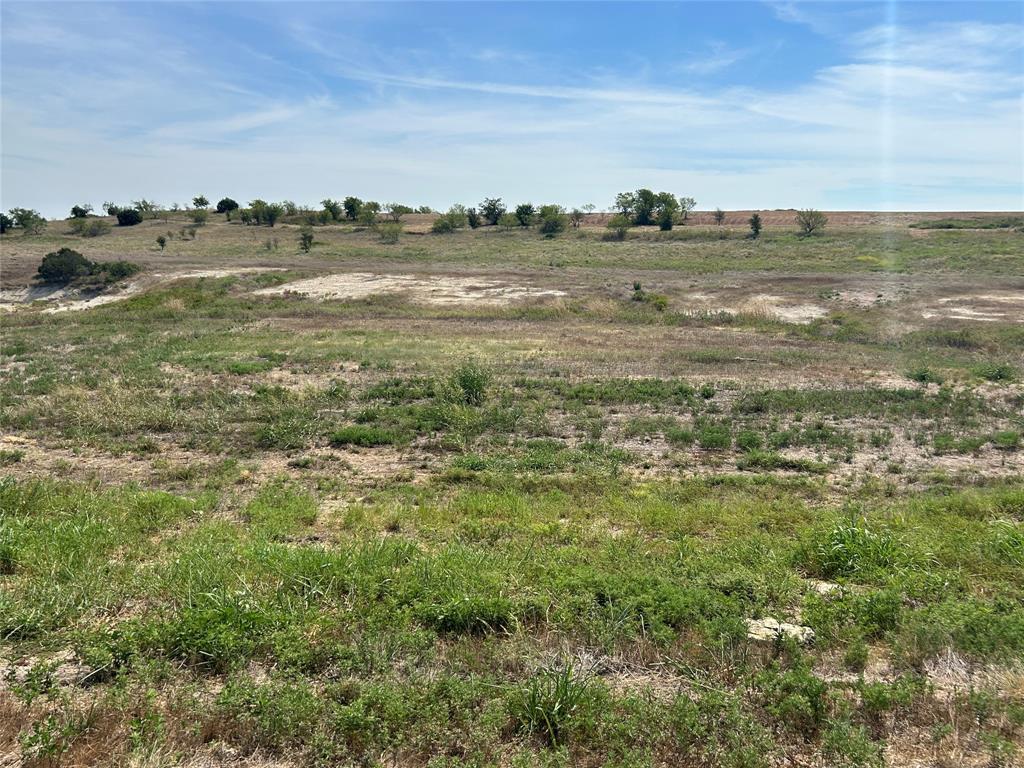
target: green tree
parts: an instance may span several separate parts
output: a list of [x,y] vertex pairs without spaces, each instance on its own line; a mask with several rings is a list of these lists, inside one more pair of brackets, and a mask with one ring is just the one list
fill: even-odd
[[216,208],[217,213],[226,214],[238,209],[239,207],[238,203],[231,198],[225,197],[218,202]]
[[474,208],[468,208],[466,212],[468,225],[472,229],[478,228],[483,224],[484,220],[478,211]]
[[343,204],[346,216],[349,220],[354,221],[358,218],[363,205],[363,201],[357,197],[349,196],[344,199]]
[[628,215],[621,213],[617,213],[610,218],[606,225],[610,235],[615,239],[622,240],[625,238],[628,229],[632,223]]
[[484,198],[479,207],[480,213],[483,218],[488,224],[493,225],[498,223],[502,215],[506,213],[506,208],[503,203],[501,198]]
[[716,208],[713,214],[714,221],[719,227],[724,223],[726,216],[725,212],[720,208]]
[[324,199],[321,203],[323,210],[327,212],[333,221],[337,221],[342,218],[344,209],[341,202],[331,199]]
[[508,231],[519,225],[519,221],[514,213],[506,212],[499,217],[498,224],[503,230]]
[[13,220],[9,216],[5,214],[0,213],[0,234],[6,233],[14,224]]
[[575,229],[579,229],[584,219],[584,213],[578,208],[574,208],[568,215],[571,226]]
[[301,229],[299,235],[299,245],[301,250],[306,253],[310,251],[314,241],[313,229],[307,226]]
[[757,239],[761,233],[762,227],[762,222],[759,213],[755,213],[749,218],[750,234],[751,239]]
[[193,198],[193,206],[198,209],[204,209],[209,206],[209,202],[207,198],[203,195],[199,195]]
[[14,208],[9,211],[9,217],[15,227],[22,229],[27,235],[35,235],[40,233],[47,227],[47,221],[39,212],[33,209],[21,208]]
[[142,213],[138,210],[134,208],[121,208],[116,215],[119,226],[134,226],[139,224],[143,221]]
[[521,227],[529,227],[533,222],[535,211],[534,206],[530,203],[524,203],[517,206],[515,210],[515,215]]
[[693,197],[680,197],[678,200],[680,210],[682,217],[682,221],[685,223],[688,219],[689,213],[695,209],[697,202]]
[[70,212],[72,218],[85,218],[94,210],[90,204],[80,204],[72,207]]
[[393,202],[385,204],[384,209],[385,214],[394,222],[399,222],[403,215],[412,213],[413,209],[409,206]]
[[359,223],[367,227],[372,227],[376,223],[378,215],[381,209],[380,204],[374,201],[362,202],[359,209],[358,218]]
[[823,229],[826,225],[828,220],[826,214],[814,209],[805,209],[797,212],[796,217],[796,221],[800,231],[801,236],[809,236],[815,232]]

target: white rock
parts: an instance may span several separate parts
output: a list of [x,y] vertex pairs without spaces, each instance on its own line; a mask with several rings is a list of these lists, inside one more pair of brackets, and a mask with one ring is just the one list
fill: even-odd
[[750,640],[772,642],[783,637],[792,639],[803,646],[812,643],[814,639],[814,631],[809,627],[779,621],[770,617],[760,619],[747,619],[747,636]]

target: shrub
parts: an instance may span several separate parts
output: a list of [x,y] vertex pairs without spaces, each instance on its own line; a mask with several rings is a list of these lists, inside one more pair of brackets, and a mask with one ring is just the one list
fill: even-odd
[[226,214],[238,209],[239,205],[235,200],[225,197],[218,202],[216,208],[216,212],[222,214]]
[[117,211],[116,215],[119,226],[132,226],[142,223],[142,212],[134,208],[124,208]]
[[208,199],[204,195],[199,195],[193,198],[193,206],[198,209],[204,209],[208,207],[209,203]]
[[156,241],[161,251],[165,249],[167,242],[167,236],[161,235],[156,238]]
[[88,238],[100,236],[109,233],[111,227],[109,223],[103,219],[92,217],[87,218],[73,218],[70,224],[70,229],[71,233]]
[[674,213],[667,209],[663,209],[658,213],[656,221],[660,231],[669,231],[672,229],[674,222]]
[[575,229],[579,229],[585,217],[584,212],[577,208],[574,208],[568,215],[571,226]]
[[503,213],[498,220],[498,224],[503,230],[508,231],[519,225],[519,221],[514,213]]
[[66,247],[63,247],[57,251],[46,254],[43,258],[37,270],[37,278],[44,282],[53,283],[67,283],[92,273],[95,264],[78,252]]
[[472,229],[479,228],[483,222],[482,218],[475,208],[469,208],[466,212],[468,225]]
[[394,244],[399,242],[400,237],[402,230],[402,224],[397,222],[391,222],[380,225],[377,229],[381,242],[388,244]]
[[115,282],[133,275],[141,271],[141,267],[134,263],[122,260],[110,262],[101,262],[96,264],[93,271],[94,274],[102,274],[107,282]]
[[814,209],[805,209],[797,212],[796,217],[796,222],[799,228],[801,235],[808,236],[814,232],[823,229],[827,223],[827,216],[821,212]]
[[440,234],[452,233],[458,229],[463,228],[467,225],[468,219],[466,209],[461,205],[453,205],[448,211],[437,218],[432,225],[431,231]]
[[72,218],[78,219],[87,217],[91,213],[93,209],[90,204],[83,204],[79,205],[74,205],[71,209],[70,213]]
[[304,227],[300,232],[299,237],[299,246],[302,251],[308,253],[311,249],[314,242],[314,237],[312,229],[308,227]]
[[542,206],[537,213],[537,219],[539,223],[539,231],[546,237],[551,237],[565,230],[568,222],[568,218],[561,206],[552,204]]
[[942,384],[944,380],[942,376],[931,369],[927,367],[922,366],[912,369],[907,373],[907,377],[911,380],[919,383],[926,384],[933,383],[938,384]]
[[378,215],[381,209],[380,204],[374,201],[368,201],[361,204],[357,218],[360,224],[367,227],[372,227],[376,223]]
[[1009,364],[985,363],[974,367],[973,372],[980,377],[991,382],[1007,382],[1012,381],[1015,377],[1015,370]]
[[207,223],[209,212],[204,208],[197,208],[189,212],[190,217],[194,224],[201,227]]
[[0,213],[0,234],[3,234],[13,227],[14,223],[12,219],[8,216],[6,214]]
[[725,212],[720,208],[716,208],[713,214],[713,218],[716,224],[716,225],[720,226],[724,223],[726,216]]
[[395,223],[399,222],[402,216],[413,212],[413,208],[409,206],[393,202],[391,203],[387,203],[384,207],[384,211],[389,218]]
[[625,215],[620,213],[615,215],[610,218],[606,226],[609,231],[609,236],[618,240],[624,240],[628,229],[631,224],[630,219]]

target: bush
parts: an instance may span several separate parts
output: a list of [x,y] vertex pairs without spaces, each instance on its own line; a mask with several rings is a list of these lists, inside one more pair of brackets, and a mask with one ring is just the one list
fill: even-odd
[[469,208],[466,212],[468,225],[472,229],[479,228],[483,222],[482,218],[475,208]]
[[86,217],[94,210],[90,204],[83,204],[81,205],[76,205],[71,208],[71,217],[77,219]]
[[88,238],[100,236],[109,233],[111,227],[108,222],[99,218],[92,217],[88,218],[75,218],[71,220],[70,227],[70,232],[79,236]]
[[239,205],[235,200],[225,197],[218,202],[216,208],[216,213],[225,214],[238,209]]
[[314,242],[314,236],[311,228],[305,227],[300,231],[299,238],[299,246],[302,251],[308,253],[311,249]]
[[13,227],[14,223],[12,219],[5,214],[0,213],[0,234],[3,234]]
[[78,278],[92,274],[96,265],[80,253],[69,248],[63,247],[57,251],[46,254],[43,258],[37,270],[37,278],[44,282],[53,283],[68,283]]
[[167,242],[167,236],[161,235],[156,238],[156,241],[161,251],[165,249]]
[[551,237],[565,230],[568,223],[568,219],[563,208],[560,205],[542,205],[537,214],[537,219],[539,222],[539,231],[546,237]]
[[133,226],[142,223],[142,214],[139,210],[132,208],[126,208],[124,209],[119,209],[116,214],[118,226]]
[[330,441],[334,446],[354,445],[364,447],[371,447],[385,445],[392,445],[399,442],[399,435],[391,430],[371,425],[359,424],[354,424],[335,431],[330,437]]
[[206,224],[208,219],[208,211],[204,208],[197,208],[189,212],[190,217],[194,224],[198,226],[202,226]]
[[814,209],[805,209],[797,212],[796,221],[802,236],[809,236],[814,232],[823,229],[827,223],[827,217],[821,212]]
[[342,218],[344,209],[341,202],[331,199],[324,199],[321,203],[324,211],[329,215],[331,220],[336,221],[340,220]]
[[1007,382],[1012,381],[1015,377],[1015,371],[1013,367],[1007,364],[987,363],[973,367],[973,372],[980,377],[991,382]]
[[628,229],[632,225],[629,217],[621,213],[615,215],[610,218],[606,226],[607,227],[609,236],[613,239],[624,240]]
[[193,198],[193,206],[198,209],[204,209],[208,207],[209,201],[204,195],[199,195]]
[[673,212],[667,209],[663,209],[658,214],[656,221],[660,231],[669,231],[672,229],[674,222],[674,216]]
[[451,233],[466,226],[468,222],[468,218],[466,210],[462,205],[453,205],[448,211],[437,218],[432,225],[431,231],[438,234],[444,234]]
[[343,206],[346,218],[353,221],[357,219],[363,205],[363,201],[357,197],[349,196],[344,199]]
[[498,224],[504,231],[509,231],[520,224],[514,213],[504,213],[499,217]]
[[103,275],[106,282],[116,282],[120,280],[134,275],[141,271],[141,267],[134,263],[122,260],[97,263],[94,267],[93,273]]
[[399,242],[400,236],[402,231],[402,227],[401,223],[393,222],[383,224],[378,227],[378,232],[381,242],[388,244],[394,244]]

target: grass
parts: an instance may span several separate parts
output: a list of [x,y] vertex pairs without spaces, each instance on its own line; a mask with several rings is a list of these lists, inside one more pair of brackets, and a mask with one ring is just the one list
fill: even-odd
[[[818,296],[831,281],[899,273],[921,283],[983,279],[999,285],[1021,270],[1019,236],[1000,230],[829,230],[812,242],[772,229],[758,242],[693,227],[606,243],[589,230],[544,241],[534,232],[404,235],[393,245],[344,227],[318,227],[311,254],[287,253],[292,236],[211,222],[192,240],[174,240],[159,258],[175,264],[275,263],[295,271],[165,283],[128,300],[76,314],[5,314],[0,401],[0,652],[10,673],[0,704],[0,750],[39,765],[156,765],[233,760],[335,765],[877,766],[899,754],[969,755],[980,764],[1014,764],[1024,735],[1024,709],[1013,676],[1024,658],[1024,547],[1022,333],[1017,322],[893,322],[903,307],[847,308],[802,326],[759,314],[695,313],[685,302],[704,280],[756,280]],[[570,288],[567,300],[516,305],[423,306],[396,296],[320,303],[297,296],[255,297],[253,289],[342,268],[369,270],[522,270],[525,280]],[[145,249],[164,221],[90,239],[104,260]],[[808,626],[815,643],[760,642],[747,637],[747,621],[766,617]],[[4,239],[15,256],[66,241],[52,232],[35,241]],[[972,676],[973,689],[939,690],[945,670]],[[632,283],[667,302],[632,299]]]

